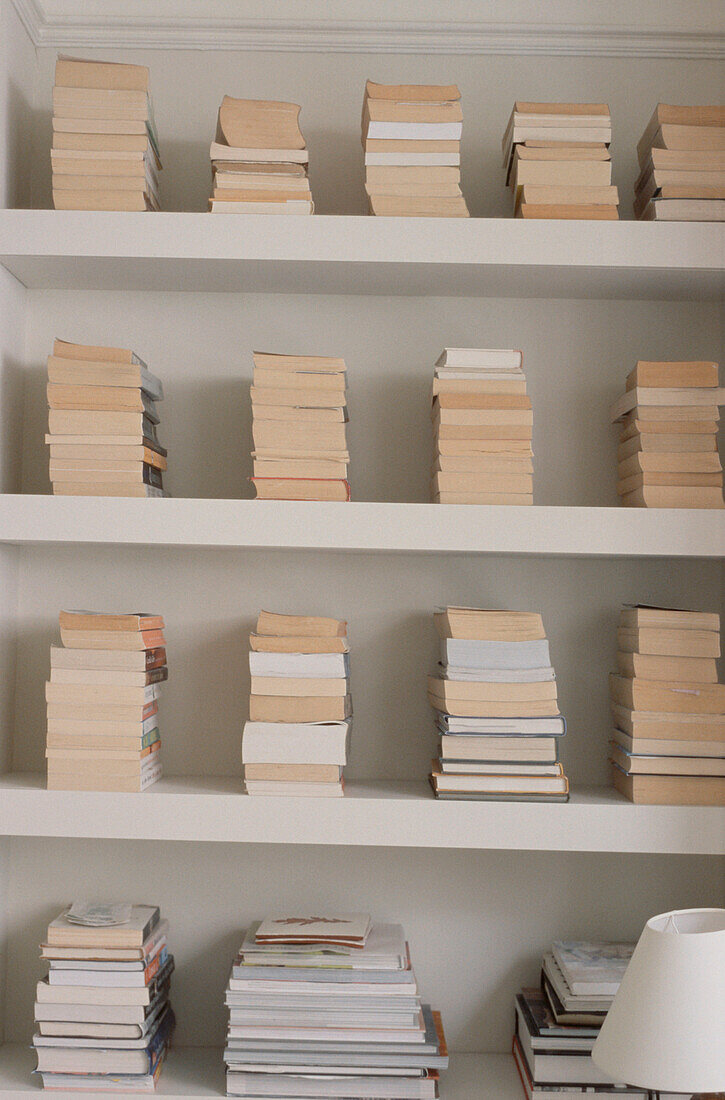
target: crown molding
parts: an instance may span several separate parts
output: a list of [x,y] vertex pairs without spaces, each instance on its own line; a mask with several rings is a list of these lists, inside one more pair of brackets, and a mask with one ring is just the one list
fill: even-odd
[[517,55],[619,57],[704,60],[725,59],[725,33],[670,30],[629,25],[614,26],[558,24],[463,22],[410,22],[317,20],[155,19],[68,16],[54,19],[46,18],[38,0],[13,0],[14,5],[35,46],[51,48],[124,48],[220,50],[285,52],[468,55]]

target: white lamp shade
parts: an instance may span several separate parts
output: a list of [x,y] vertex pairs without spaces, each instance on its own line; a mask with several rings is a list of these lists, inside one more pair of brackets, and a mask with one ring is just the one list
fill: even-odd
[[637,1088],[684,1093],[725,1091],[725,909],[680,910],[654,917],[647,922],[591,1053],[596,1065],[616,1080]]

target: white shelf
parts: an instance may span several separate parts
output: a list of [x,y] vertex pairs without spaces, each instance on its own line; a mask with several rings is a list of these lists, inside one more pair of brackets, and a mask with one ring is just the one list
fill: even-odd
[[[520,1100],[522,1092],[512,1056],[505,1054],[480,1055],[451,1053],[450,1068],[441,1075],[441,1091],[446,1100]],[[169,1100],[191,1100],[225,1095],[223,1053],[220,1048],[173,1048],[162,1070],[158,1085],[153,1094]],[[6,1044],[0,1048],[0,1100],[20,1100],[24,1097],[39,1097],[42,1093],[39,1077],[30,1075],[35,1063],[34,1052],[19,1044]],[[84,1092],[79,1094],[87,1100],[106,1100],[108,1092]],[[115,1092],[121,1100],[138,1094]]]
[[79,212],[43,210],[1,210],[0,215],[0,262],[29,288],[228,291],[349,294],[512,296],[520,298],[717,299],[723,291],[725,228],[722,224],[563,221],[559,220],[381,218],[358,216],[319,216],[296,218],[238,214]]
[[568,805],[515,802],[436,801],[426,781],[349,781],[344,798],[250,797],[243,794],[241,777],[166,777],[142,794],[47,791],[43,773],[10,773],[0,777],[0,834],[21,836],[186,841],[492,850],[515,850],[693,854],[725,854],[725,808],[632,805],[611,788],[575,789]]
[[0,496],[0,543],[62,545],[94,544],[337,550],[355,551],[475,553],[581,557],[660,557],[721,558],[725,549],[725,510],[633,509],[622,508],[489,506],[359,502],[344,503],[173,498],[153,499],[7,494]]

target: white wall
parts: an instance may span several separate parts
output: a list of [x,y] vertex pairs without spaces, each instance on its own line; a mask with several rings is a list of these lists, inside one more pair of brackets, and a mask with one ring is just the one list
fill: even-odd
[[[242,97],[292,100],[302,105],[301,124],[310,152],[310,179],[318,213],[365,213],[360,120],[365,78],[393,82],[458,82],[463,96],[462,182],[473,216],[509,216],[510,194],[504,185],[499,144],[515,100],[607,101],[613,116],[614,181],[620,188],[623,216],[631,217],[632,186],[637,173],[635,148],[657,101],[704,104],[723,99],[721,62],[618,58],[470,56],[365,55],[129,50],[123,51],[86,51],[86,55],[149,64],[163,161],[161,192],[163,209],[205,210],[210,193],[209,144],[214,135],[217,109],[224,94]],[[51,104],[55,51],[40,48],[39,103],[36,132],[34,206],[49,206],[49,159]]]

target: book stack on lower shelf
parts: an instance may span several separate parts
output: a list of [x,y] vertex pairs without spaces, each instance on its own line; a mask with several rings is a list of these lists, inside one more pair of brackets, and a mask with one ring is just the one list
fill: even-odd
[[635,183],[634,213],[636,218],[647,220],[678,221],[725,221],[725,106],[681,106],[659,103],[637,147],[640,174]]
[[638,362],[627,378],[627,390],[611,408],[611,420],[622,425],[618,455],[618,493],[624,506],[640,507],[699,508],[723,508],[723,473],[717,449],[719,406],[725,403],[725,390],[718,387],[718,364],[713,362]]
[[162,777],[158,720],[158,700],[161,684],[168,678],[162,616],[142,614],[111,614],[82,611],[62,611],[59,616],[62,647],[51,647],[51,674],[46,686],[47,718],[47,787],[52,790],[142,791]]
[[446,348],[437,361],[433,386],[432,414],[435,448],[430,497],[435,503],[529,505],[533,503],[533,456],[532,445],[533,413],[530,399],[527,395],[521,351],[465,348]]
[[460,141],[462,130],[462,113],[459,90],[456,86],[420,85],[383,85],[367,80],[362,117],[362,137],[366,174],[365,188],[368,196],[369,212],[374,215],[393,216],[467,217],[469,213],[460,188]]
[[604,1019],[618,989],[634,948],[631,943],[554,942],[551,952],[544,955],[541,988],[524,988],[515,998],[515,1026],[513,1053],[525,1095],[531,1100],[560,1096],[572,1097],[594,1093],[603,1100],[613,1100],[621,1095],[645,1098],[647,1093],[614,1081],[593,1063],[591,1052]]
[[397,924],[373,924],[367,914],[342,914],[331,916],[271,917],[249,928],[233,966],[226,997],[230,1020],[225,1051],[227,1096],[305,1097],[309,1100],[383,1097],[387,1100],[431,1100],[438,1096],[438,1074],[449,1065],[440,1015],[422,1003],[403,930]]
[[262,100],[246,100],[225,96],[219,109],[216,138],[210,148],[213,183],[212,197],[209,204],[211,212],[300,215],[311,215],[314,209],[307,173],[308,154],[299,125],[300,106],[293,103]]
[[618,634],[618,672],[610,676],[611,703],[615,729],[611,746],[612,784],[633,802],[679,805],[725,805],[725,685],[718,682],[717,661],[720,655],[720,618],[718,614],[643,606],[626,606],[621,610]]
[[282,615],[261,611],[255,633],[250,636],[251,691],[248,722],[244,726],[242,742],[245,788],[249,795],[285,794],[319,797],[341,797],[344,792],[342,771],[348,755],[352,710],[349,681],[349,651],[346,622],[324,617]]
[[502,141],[506,183],[512,189],[514,216],[518,218],[536,218],[610,220],[618,220],[618,190],[612,183],[612,166],[608,147],[612,136],[611,118],[607,104],[543,103],[516,101]]
[[175,1020],[169,999],[170,979],[175,965],[167,945],[168,922],[161,920],[158,907],[122,905],[104,906],[84,903],[73,905],[50,923],[41,953],[49,963],[49,975],[38,983],[35,1010],[37,1029],[33,1041],[44,1088],[79,1093],[142,1092],[154,1089],[171,1041]]
[[49,433],[45,436],[50,448],[50,480],[55,495],[130,496],[167,496],[163,488],[163,471],[167,469],[166,452],[157,441],[158,416],[156,405],[164,396],[161,382],[130,349],[75,344],[56,339],[48,364]]
[[149,92],[149,69],[140,65],[91,61],[58,57],[53,94],[53,144],[51,153],[53,204],[59,210],[144,211],[159,209],[157,173],[161,166]]
[[347,477],[349,458],[346,439],[347,409],[346,386],[346,366],[343,359],[330,357],[282,355],[254,352],[254,382],[251,388],[254,488],[258,499],[281,499],[349,501],[350,487]]
[[442,650],[438,676],[429,678],[429,700],[437,713],[437,724],[440,737],[440,758],[433,761],[431,783],[437,798],[567,802],[569,783],[558,760],[558,739],[566,730],[557,702],[557,687],[541,616],[534,613],[448,607],[434,615]]

